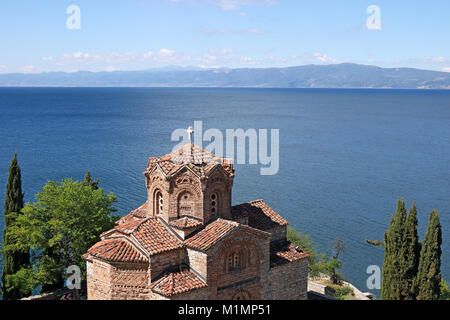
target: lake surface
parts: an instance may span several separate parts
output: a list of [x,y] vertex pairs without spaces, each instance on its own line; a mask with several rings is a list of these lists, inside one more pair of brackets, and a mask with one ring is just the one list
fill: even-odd
[[[169,139],[173,130],[193,125],[193,120],[203,120],[203,129],[217,128],[225,132],[225,128],[273,128],[280,129],[280,169],[277,175],[261,177],[259,165],[237,165],[232,204],[263,198],[298,230],[311,236],[319,251],[332,254],[332,241],[338,237],[343,238],[346,251],[342,256],[344,275],[363,291],[368,291],[366,270],[369,265],[382,265],[383,250],[366,244],[365,239],[382,239],[398,197],[405,197],[408,207],[415,200],[419,211],[419,237],[423,239],[430,211],[434,208],[439,210],[443,232],[443,276],[450,281],[450,91],[379,90],[265,89],[170,89],[148,88],[0,88],[0,202],[2,211],[9,163],[14,151],[18,151],[26,202],[32,201],[34,196],[47,181],[71,177],[80,181],[89,168],[106,191],[113,191],[118,197],[117,207],[121,215],[144,203],[146,196],[143,173],[149,156],[163,155],[171,151],[175,144]],[[0,225],[3,231],[3,216]]]

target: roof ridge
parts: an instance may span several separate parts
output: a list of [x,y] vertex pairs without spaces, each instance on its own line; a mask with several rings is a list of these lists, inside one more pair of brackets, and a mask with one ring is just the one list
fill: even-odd
[[[260,198],[260,199],[253,200],[246,203],[252,204],[254,203],[265,202],[264,198]],[[243,204],[245,204],[244,202]]]

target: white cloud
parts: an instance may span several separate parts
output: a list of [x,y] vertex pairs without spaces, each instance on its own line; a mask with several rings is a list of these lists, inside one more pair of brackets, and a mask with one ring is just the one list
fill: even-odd
[[437,56],[439,57],[434,57],[430,58],[431,61],[437,63],[444,63],[448,61],[445,57],[441,56]]
[[283,57],[275,56],[270,56],[269,59],[269,61],[274,62],[287,62],[288,59]]
[[166,57],[173,56],[175,52],[173,50],[165,49],[167,48],[162,48],[159,52],[158,54],[163,57]]
[[243,6],[253,6],[251,5],[264,6],[277,5],[278,3],[277,1],[269,0],[206,0],[206,2],[211,3],[219,7],[222,11],[236,10]]
[[446,72],[450,72],[450,67],[445,67],[447,68],[444,68],[440,71]]
[[30,73],[34,72],[36,68],[34,68],[36,67],[32,65],[29,65],[22,67],[22,72],[25,73]]
[[49,57],[42,57],[42,60],[45,61],[52,61],[54,58],[51,56],[47,56]]
[[318,52],[317,52],[313,54],[313,56],[317,61],[317,62],[321,63],[330,64],[339,63],[339,60],[333,58],[324,53]]
[[271,33],[257,28],[245,29],[207,29],[201,28],[196,31],[200,32],[208,36],[220,34],[224,34],[245,35],[252,34],[255,35],[265,35]]

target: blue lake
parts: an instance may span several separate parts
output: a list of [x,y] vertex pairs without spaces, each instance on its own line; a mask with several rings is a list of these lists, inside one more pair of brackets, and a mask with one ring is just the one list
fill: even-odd
[[[0,203],[3,207],[9,162],[14,152],[18,151],[26,202],[33,201],[33,197],[47,181],[71,177],[80,180],[89,168],[94,177],[99,177],[101,186],[107,191],[113,191],[118,197],[117,207],[122,215],[144,203],[146,196],[143,173],[149,156],[163,155],[171,151],[175,144],[169,139],[173,130],[193,125],[194,120],[202,120],[204,129],[217,128],[224,132],[228,128],[280,129],[280,171],[274,176],[261,176],[259,165],[237,165],[233,194],[233,205],[262,197],[298,230],[311,236],[319,251],[332,254],[332,241],[338,237],[343,238],[346,251],[342,256],[344,275],[363,291],[368,291],[366,270],[369,265],[382,265],[383,250],[366,244],[365,239],[382,239],[399,197],[405,197],[408,207],[415,200],[419,211],[419,235],[423,240],[430,210],[439,210],[443,232],[442,273],[450,281],[450,91],[388,90],[268,89],[171,89],[149,88],[0,88]],[[0,225],[3,231],[3,216]]]

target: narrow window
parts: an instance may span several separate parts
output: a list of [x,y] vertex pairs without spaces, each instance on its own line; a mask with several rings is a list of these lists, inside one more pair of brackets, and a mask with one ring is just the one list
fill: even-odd
[[155,206],[156,214],[159,215],[163,213],[163,198],[162,194],[158,189],[155,194]]
[[217,193],[213,193],[210,198],[211,209],[211,213],[213,214],[217,214],[218,208],[218,204],[219,198],[218,200],[218,195]]
[[241,251],[236,251],[229,255],[227,261],[228,267],[228,271],[232,271],[244,268],[244,261],[243,252]]

